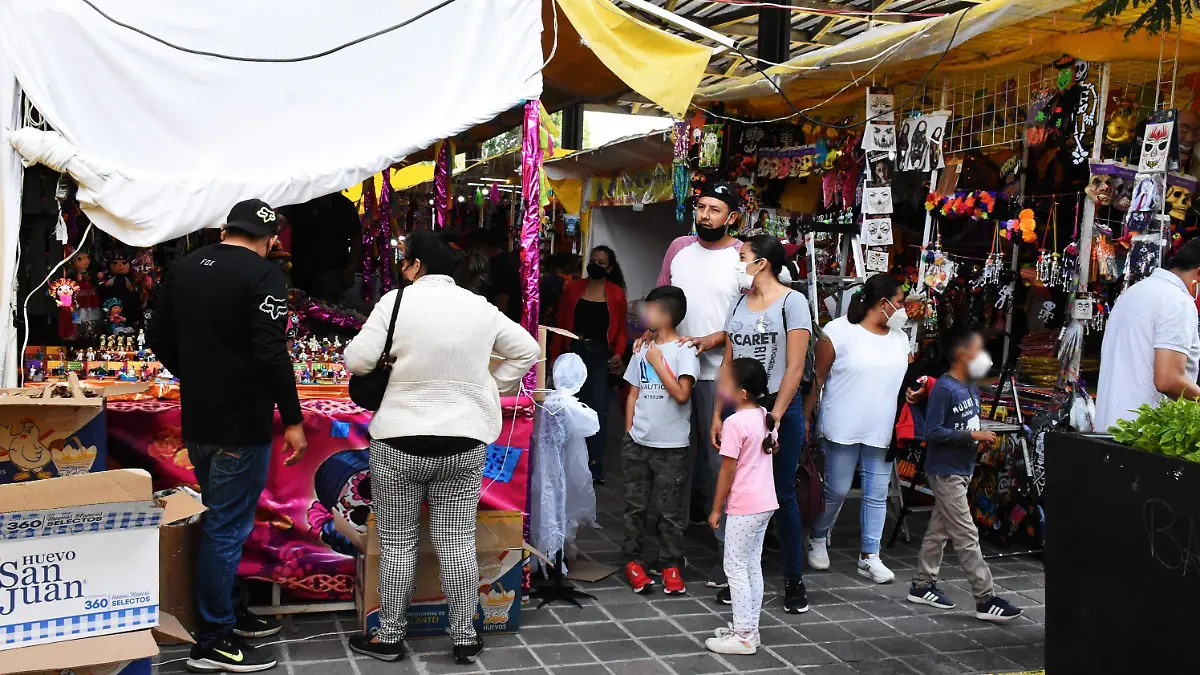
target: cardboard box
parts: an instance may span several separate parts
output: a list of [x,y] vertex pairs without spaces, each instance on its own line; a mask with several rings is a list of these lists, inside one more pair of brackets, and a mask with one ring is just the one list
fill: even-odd
[[57,382],[34,388],[0,390],[0,485],[105,470],[107,461],[107,437],[104,411],[106,396],[136,393],[147,388],[147,384],[124,384],[92,389],[81,384],[72,372],[66,382]]
[[[479,634],[510,633],[519,630],[523,571],[523,519],[520,511],[480,511],[477,516],[476,543],[480,574],[479,600],[475,610],[475,625]],[[422,519],[415,592],[408,613],[408,638],[440,636],[446,634],[449,626],[448,606],[441,588],[438,561],[428,534],[428,523]],[[377,531],[373,516],[369,519],[367,535],[357,559],[356,591],[355,598],[359,627],[368,634],[378,628],[380,599],[378,591],[380,551]]]
[[[193,585],[195,560],[203,521],[189,522],[185,520],[160,526],[159,565],[159,597],[160,612],[174,616],[188,633],[194,633],[196,629],[196,611]],[[179,642],[167,642],[160,638],[159,644],[179,644]]]
[[[204,506],[186,494],[174,494],[157,503],[153,500],[150,474],[140,470],[118,470],[0,486],[0,652],[0,672],[22,672],[7,669],[14,656],[35,646],[153,628],[160,625],[159,588],[159,525],[183,520],[204,511]],[[132,660],[143,656],[103,658],[103,653],[80,665]],[[171,633],[179,623],[171,618],[169,628]]]

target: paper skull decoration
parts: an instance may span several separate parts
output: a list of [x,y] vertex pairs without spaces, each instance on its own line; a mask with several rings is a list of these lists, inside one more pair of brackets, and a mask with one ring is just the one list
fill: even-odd
[[875,124],[871,126],[871,132],[873,136],[874,147],[879,150],[891,150],[895,148],[895,129],[894,125],[888,124]]
[[1192,191],[1182,186],[1174,185],[1169,185],[1165,197],[1169,213],[1172,219],[1179,220],[1185,219],[1191,207],[1192,201]]
[[1112,202],[1112,177],[1108,174],[1093,174],[1085,190],[1087,197],[1097,204],[1103,206],[1109,206]]
[[1172,140],[1173,122],[1157,123],[1147,125],[1142,147],[1142,153],[1139,171],[1149,171],[1160,172],[1166,170],[1170,154],[1170,144]]

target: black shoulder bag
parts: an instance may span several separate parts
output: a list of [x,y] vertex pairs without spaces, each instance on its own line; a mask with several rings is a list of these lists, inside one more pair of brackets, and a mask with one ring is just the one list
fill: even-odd
[[351,377],[348,384],[350,398],[358,406],[370,411],[377,411],[382,403],[388,384],[395,358],[391,355],[391,351],[398,312],[402,299],[403,287],[398,292],[389,323],[385,344],[381,355],[374,370],[366,375]]

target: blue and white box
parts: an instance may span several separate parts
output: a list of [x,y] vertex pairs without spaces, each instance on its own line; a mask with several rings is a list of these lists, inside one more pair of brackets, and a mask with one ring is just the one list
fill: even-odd
[[150,475],[140,470],[121,470],[50,479],[18,484],[0,485],[0,651],[62,641],[154,628],[159,624],[159,526],[199,513],[204,508],[187,495],[174,495],[162,504],[153,501]]

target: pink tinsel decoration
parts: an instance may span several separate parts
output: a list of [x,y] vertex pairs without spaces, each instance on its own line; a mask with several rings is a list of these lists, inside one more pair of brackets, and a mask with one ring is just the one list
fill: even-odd
[[[540,106],[539,100],[531,100],[525,104],[522,144],[522,179],[523,211],[520,239],[521,275],[524,302],[523,307],[522,324],[535,338],[538,334],[539,306],[539,242],[541,209],[540,204],[540,178],[539,171],[543,157],[540,142],[539,116]],[[531,392],[536,389],[536,368],[526,375],[524,382],[526,389]]]
[[449,190],[452,158],[449,157],[449,141],[442,141],[440,149],[435,164],[434,186],[435,194],[435,227],[443,229],[449,225],[451,208]]

